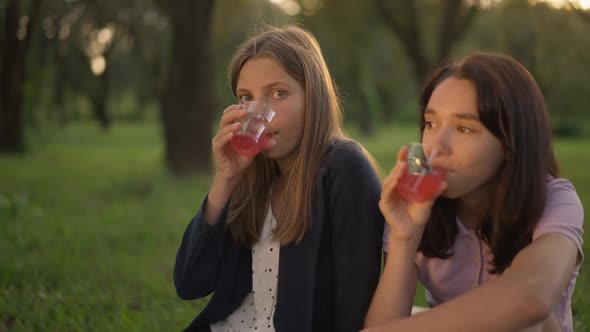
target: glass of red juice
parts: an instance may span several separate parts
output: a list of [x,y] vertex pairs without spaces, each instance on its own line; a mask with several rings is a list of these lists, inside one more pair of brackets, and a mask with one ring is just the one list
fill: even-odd
[[403,175],[395,189],[398,194],[407,200],[418,202],[422,203],[433,198],[437,191],[441,182],[445,179],[445,174],[441,169],[431,168],[429,161],[435,156],[436,152],[432,152],[426,159],[422,143],[412,143],[408,145],[407,170]]
[[241,120],[241,127],[239,131],[235,133],[231,140],[231,145],[236,152],[243,155],[252,157],[256,156],[264,145],[265,140],[269,139],[272,134],[269,130],[269,126],[276,114],[269,104],[255,101],[250,101],[242,104],[247,113]]

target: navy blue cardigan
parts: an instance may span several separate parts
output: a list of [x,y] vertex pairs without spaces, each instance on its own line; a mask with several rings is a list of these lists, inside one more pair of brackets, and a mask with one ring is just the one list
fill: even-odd
[[[378,176],[356,142],[340,140],[333,143],[324,160],[312,196],[312,223],[301,243],[281,246],[280,251],[276,307],[273,321],[277,332],[334,331],[357,331],[362,328],[365,315],[378,282],[381,264],[381,244],[383,228],[383,218],[378,208],[381,186]],[[252,290],[252,262],[251,249],[235,244],[225,224],[227,213],[227,206],[216,224],[210,225],[204,220],[201,213],[206,201],[206,197],[197,214],[187,227],[177,254],[174,272],[174,280],[178,296],[186,301],[204,297],[214,292],[208,304],[184,331],[208,331],[211,323],[223,320],[239,307],[245,297]]]

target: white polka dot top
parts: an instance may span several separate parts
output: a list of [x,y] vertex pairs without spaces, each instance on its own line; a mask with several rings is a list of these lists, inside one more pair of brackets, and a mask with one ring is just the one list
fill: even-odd
[[276,225],[276,221],[272,213],[270,203],[269,206],[260,239],[252,248],[252,290],[244,299],[241,306],[228,317],[224,320],[210,325],[212,332],[238,332],[251,331],[260,332],[275,331],[273,322],[273,318],[276,302],[276,293],[278,277],[279,257],[280,244],[272,238],[272,231]]

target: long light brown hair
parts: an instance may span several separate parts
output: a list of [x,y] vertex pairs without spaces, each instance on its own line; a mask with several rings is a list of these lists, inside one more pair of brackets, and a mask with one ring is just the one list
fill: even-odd
[[[318,43],[313,35],[300,27],[291,25],[281,28],[269,27],[245,41],[238,50],[230,65],[229,76],[232,90],[235,96],[238,78],[241,70],[245,63],[255,57],[271,57],[283,67],[285,71],[304,87],[305,101],[304,127],[301,142],[294,153],[292,165],[288,174],[284,174],[286,182],[280,198],[282,209],[276,217],[277,225],[272,234],[282,244],[297,243],[302,240],[311,222],[311,200],[314,183],[317,178],[322,160],[333,140],[346,137],[341,129],[342,115],[336,86],[332,79]],[[273,181],[280,173],[275,161],[258,154],[231,196],[228,220],[228,226],[235,241],[243,246],[252,246],[259,238],[270,199],[270,189]]]
[[[542,92],[531,74],[514,59],[504,54],[477,52],[459,62],[446,65],[437,69],[425,83],[420,97],[421,113],[421,132],[425,127],[424,112],[432,93],[439,84],[450,77],[469,80],[474,83],[477,93],[478,112],[482,123],[490,132],[502,142],[506,158],[497,175],[497,185],[484,221],[477,231],[480,237],[488,244],[493,256],[491,273],[500,274],[509,266],[518,252],[532,242],[532,234],[544,209],[547,192],[546,185],[547,175],[558,177],[558,165],[553,150],[551,129]],[[441,197],[436,200],[419,249],[426,257],[448,258],[453,255],[452,249],[458,229],[456,223],[456,201]]]

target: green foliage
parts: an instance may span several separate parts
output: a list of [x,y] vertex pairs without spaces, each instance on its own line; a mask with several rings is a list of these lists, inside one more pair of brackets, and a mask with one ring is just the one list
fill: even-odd
[[553,8],[543,3],[533,5],[527,0],[504,0],[497,7],[483,12],[466,40],[456,52],[458,57],[477,49],[490,50],[505,52],[513,56],[527,67],[539,84],[546,99],[548,109],[554,120],[556,135],[586,135],[583,125],[588,121],[586,106],[590,101],[590,86],[586,83],[590,70],[590,44],[584,42],[590,30],[590,25],[583,21],[571,10]]
[[[116,124],[106,135],[89,122],[68,126],[60,131],[48,131],[37,137],[31,153],[22,157],[0,157],[0,313],[0,331],[179,331],[202,309],[207,299],[185,303],[176,297],[172,280],[172,272],[176,251],[185,227],[195,212],[208,187],[209,176],[196,176],[179,180],[164,172],[158,127],[154,122]],[[590,162],[590,155],[579,152],[588,150],[588,142],[583,140],[557,140],[556,147],[563,174],[572,180],[584,205],[590,205],[590,177],[584,166]],[[373,138],[359,138],[380,163],[386,174],[393,166],[398,147],[419,137],[415,126],[380,127]],[[579,275],[573,303],[576,331],[590,331],[590,302],[586,294],[590,293],[590,263],[586,260]],[[587,257],[590,252],[590,232],[586,232],[584,249]],[[423,293],[419,288],[417,304],[425,305]],[[352,126],[351,133],[357,138],[356,127]]]
[[579,137],[583,135],[583,129],[580,125],[576,125],[572,123],[562,122],[558,122],[557,124],[553,125],[553,134],[558,137],[569,138],[575,138]]
[[[43,2],[41,22],[37,22],[27,68],[28,80],[25,91],[25,105],[27,126],[43,126],[43,122],[74,121],[79,113],[75,100],[86,99],[91,106],[93,98],[100,99],[100,79],[91,73],[88,48],[92,32],[107,26],[114,27],[116,32],[106,57],[109,70],[107,98],[108,113],[116,120],[140,119],[157,114],[169,62],[170,26],[162,9],[149,0],[127,0],[118,2],[78,0],[74,1],[48,0]],[[217,0],[214,9],[211,53],[214,59],[215,87],[219,111],[236,100],[230,93],[227,78],[227,66],[235,50],[244,39],[265,24],[282,25],[289,23],[301,23],[310,29],[319,40],[332,73],[340,89],[347,119],[360,126],[374,128],[377,123],[404,122],[407,117],[404,113],[416,98],[416,81],[407,51],[379,14],[375,0],[363,2],[349,0],[297,1],[305,8],[315,3],[314,11],[306,10],[291,18],[267,0]],[[585,42],[590,26],[574,12],[524,0],[504,0],[491,7],[481,9],[462,40],[453,47],[452,58],[456,59],[477,49],[501,51],[511,54],[527,66],[538,81],[546,97],[550,112],[561,117],[556,133],[573,132],[587,133],[583,126],[585,104],[590,103],[590,87],[585,80],[590,76],[590,44]],[[439,48],[443,3],[429,0],[417,3],[417,23],[426,57],[433,60]],[[397,18],[403,22],[399,4],[392,1],[387,4]],[[60,31],[69,30],[67,38],[59,38]],[[366,118],[371,119],[369,125],[361,122]]]

